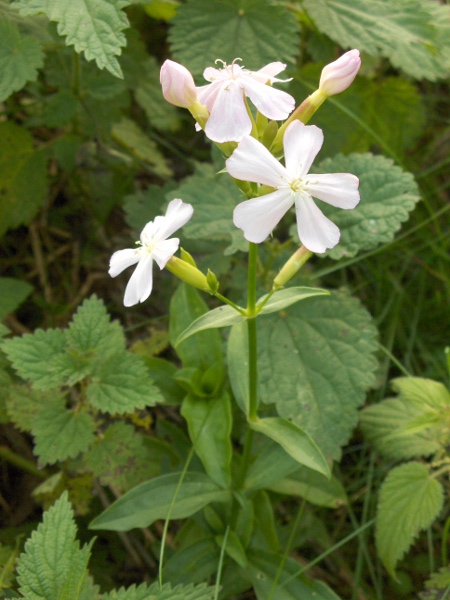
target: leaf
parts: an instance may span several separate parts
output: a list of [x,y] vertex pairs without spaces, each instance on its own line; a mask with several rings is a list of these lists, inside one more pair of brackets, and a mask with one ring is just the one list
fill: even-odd
[[198,332],[210,329],[215,329],[235,325],[246,319],[236,310],[230,306],[227,305],[218,307],[197,318],[193,323],[183,331],[177,339],[175,345],[176,347],[185,340]]
[[286,419],[273,417],[269,417],[255,421],[249,421],[250,428],[268,437],[276,442],[292,457],[300,464],[304,465],[325,475],[330,477],[330,470],[328,464],[320,450],[308,434],[297,425]]
[[19,590],[23,596],[30,600],[48,600],[52,598],[60,598],[66,600],[78,600],[85,589],[88,582],[87,575],[87,566],[93,541],[80,549],[79,544],[76,540],[76,526],[74,521],[73,512],[65,491],[52,507],[44,513],[43,521],[32,534],[25,544],[25,552],[20,555],[17,566]]
[[247,473],[244,485],[245,489],[250,490],[259,490],[267,488],[271,485],[298,470],[299,466],[298,462],[293,458],[277,443],[269,442],[264,449],[259,453],[255,460],[250,466]]
[[248,360],[248,330],[246,321],[244,321],[232,326],[228,340],[227,347],[227,361],[229,378],[234,397],[240,409],[247,415],[249,414],[249,383]]
[[[299,287],[294,287],[290,288],[284,289],[275,292],[263,307],[259,314],[268,314],[282,310],[304,299],[316,296],[327,295],[331,293],[326,290],[317,288]],[[267,295],[265,295],[258,300],[257,307],[264,301]]]
[[375,354],[378,350],[376,339],[377,332],[370,316],[357,300],[343,293],[332,293],[330,297],[311,299],[291,307],[282,315],[275,314],[259,321],[259,360],[258,365],[262,400],[267,403],[275,402],[279,416],[294,422],[307,432],[326,456],[337,458],[340,454],[340,446],[347,442],[358,419],[357,409],[363,403],[366,391],[374,384],[377,365]]
[[[174,473],[160,476],[139,485],[128,492],[93,520],[89,527],[93,529],[105,529],[117,531],[127,531],[136,527],[147,527],[157,520],[168,518],[169,512],[172,519],[181,519],[189,517],[211,502],[227,502],[230,498],[230,492],[221,489],[205,475],[201,473],[188,472],[179,487],[181,473]],[[178,490],[175,504],[171,507],[177,488]]]
[[410,462],[392,469],[383,483],[380,492],[377,515],[376,544],[379,555],[383,563],[393,577],[396,564],[402,557],[420,531],[429,527],[438,515],[443,506],[443,489],[440,483],[431,476],[426,465],[416,462]]
[[181,413],[188,423],[189,434],[197,454],[201,460],[206,472],[212,480],[226,490],[231,484],[231,470],[232,448],[231,441],[232,417],[230,397],[226,394],[218,398],[203,399],[190,395],[185,396],[182,406]]
[[8,277],[0,277],[0,287],[1,291],[0,300],[0,320],[4,318],[7,315],[15,311],[18,306],[23,303],[23,302],[31,292],[33,290],[33,286],[26,282],[21,280]]
[[[170,40],[175,60],[183,64],[195,74],[201,74],[205,67],[212,66],[217,58],[230,63],[237,57],[241,57],[246,68],[253,70],[258,70],[268,63],[275,61],[294,63],[298,50],[299,26],[293,14],[284,7],[271,5],[264,0],[210,0],[207,4],[202,0],[190,0],[181,5],[172,21]],[[277,24],[276,31],[272,25]]]
[[174,583],[180,583],[188,580],[193,577],[198,581],[207,581],[216,573],[220,558],[220,550],[213,537],[204,537],[205,533],[199,541],[189,540],[189,546],[180,549],[170,557],[164,565],[164,579],[167,579]]
[[9,97],[12,93],[22,89],[27,82],[36,80],[38,73],[38,69],[42,68],[44,60],[44,56],[41,43],[37,40],[31,37],[22,37],[17,27],[12,23],[7,20],[0,20],[0,71],[2,74],[0,81],[0,103]]
[[93,370],[91,383],[87,386],[87,400],[95,408],[103,412],[121,414],[154,405],[162,400],[162,396],[149,377],[144,361],[139,357],[128,352],[123,352],[108,358],[97,364]]
[[47,192],[46,163],[43,153],[34,150],[32,136],[27,130],[9,121],[0,123],[0,146],[4,149],[0,158],[0,236],[4,234],[8,229],[17,227],[23,224],[28,224],[37,213],[42,204]]
[[133,585],[127,589],[123,588],[102,595],[102,600],[212,600],[213,594],[215,588],[211,587],[204,583],[197,585],[191,584],[174,586],[173,588],[171,583],[165,583],[161,588],[159,582],[156,582],[151,585],[143,584],[137,587]]
[[[9,419],[22,431],[30,432],[35,421],[35,417],[43,408],[48,400],[48,396],[45,392],[33,390],[27,385],[18,383],[9,387],[7,391],[6,402],[6,408]],[[54,397],[54,392],[52,391],[52,397]]]
[[423,411],[429,410],[434,411],[446,411],[450,406],[450,392],[443,384],[430,379],[419,377],[402,377],[393,379],[391,383],[394,391],[398,392],[400,397],[408,401]]
[[396,0],[389,2],[378,0],[361,0],[356,4],[351,0],[304,0],[304,7],[319,29],[344,48],[357,48],[373,56],[383,56],[389,59],[393,65],[416,79],[428,79],[432,81],[448,76],[448,65],[445,54],[440,46],[439,24],[427,2],[420,0]]
[[58,397],[54,400],[48,401],[40,412],[35,416],[32,427],[32,432],[35,437],[35,452],[42,464],[51,464],[78,456],[81,452],[86,452],[95,439],[93,416],[85,412],[76,412],[66,408],[64,397]]
[[129,26],[128,20],[122,9],[129,4],[129,0],[73,0],[69,3],[62,4],[57,0],[16,0],[10,5],[19,11],[22,16],[34,15],[44,12],[50,20],[57,22],[57,30],[59,35],[66,36],[66,44],[69,46],[73,45],[77,53],[83,52],[88,61],[95,59],[97,66],[101,69],[105,68],[117,77],[122,77],[122,71],[116,57],[121,54],[121,48],[126,45],[126,40],[123,30]]

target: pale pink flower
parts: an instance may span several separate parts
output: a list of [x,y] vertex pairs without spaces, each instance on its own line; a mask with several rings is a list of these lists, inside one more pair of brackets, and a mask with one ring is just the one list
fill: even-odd
[[176,238],[168,239],[174,232],[186,224],[193,214],[193,207],[179,199],[174,199],[169,203],[165,216],[158,216],[151,222],[147,223],[140,236],[139,247],[132,249],[126,249],[115,252],[111,257],[109,273],[111,277],[115,277],[128,267],[138,263],[127,285],[123,304],[128,307],[144,301],[150,296],[153,285],[153,259],[162,270],[168,261],[178,249],[180,240]]
[[197,98],[197,90],[191,73],[183,66],[171,60],[166,60],[163,64],[160,71],[160,80],[162,87],[163,96],[168,102],[176,106],[184,108],[188,108],[196,102]]
[[297,220],[298,235],[303,245],[312,252],[321,253],[337,244],[340,238],[340,232],[337,226],[329,220],[315,204],[313,197],[340,208],[351,209],[357,205],[360,199],[358,189],[359,181],[356,176],[346,173],[324,174],[307,174],[323,143],[323,132],[317,126],[307,126],[299,121],[295,121],[287,127],[284,137],[285,167],[260,142],[249,136],[243,139],[226,163],[227,172],[234,178],[266,185],[275,188],[274,192],[242,202],[234,210],[234,224],[244,232],[244,236],[249,242],[260,243],[264,241],[291,207],[295,205]]
[[319,86],[319,90],[328,96],[337,94],[345,90],[350,86],[359,70],[361,64],[361,60],[359,50],[355,49],[344,53],[340,58],[324,67],[322,71]]
[[224,62],[222,70],[211,67],[204,70],[204,78],[211,83],[205,86],[197,88],[197,100],[207,108],[210,114],[204,129],[208,138],[219,143],[242,140],[244,136],[250,134],[252,127],[252,123],[248,113],[245,101],[245,96],[249,98],[260,113],[272,120],[285,120],[296,105],[293,96],[266,84],[283,81],[290,81],[277,79],[276,75],[286,68],[285,64],[278,62],[271,63],[257,71],[250,71],[238,65],[236,61],[242,59],[235,59],[229,66]]

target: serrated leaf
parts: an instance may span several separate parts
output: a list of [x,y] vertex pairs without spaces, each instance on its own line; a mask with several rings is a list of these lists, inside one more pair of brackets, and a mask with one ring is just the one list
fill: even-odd
[[35,452],[42,464],[51,464],[78,456],[82,452],[86,452],[95,439],[95,425],[91,415],[84,412],[76,412],[65,407],[65,400],[62,396],[47,402],[41,411],[35,416],[31,430],[35,438]]
[[166,583],[161,587],[158,581],[151,585],[143,584],[137,587],[134,585],[126,589],[122,588],[103,595],[101,600],[212,600],[215,587],[211,587],[204,583],[198,585],[192,584],[182,585],[182,584],[172,587],[172,583]]
[[7,20],[0,20],[0,71],[2,74],[0,81],[0,102],[2,102],[14,92],[23,88],[27,81],[36,81],[38,70],[43,66],[44,56],[41,43],[37,40],[31,37],[22,37],[17,27],[12,23]]
[[388,2],[381,0],[361,0],[356,4],[351,0],[304,0],[304,7],[315,22],[317,28],[344,48],[357,48],[373,56],[383,56],[389,58],[392,64],[414,78],[434,80],[448,76],[448,66],[439,44],[440,37],[433,13],[429,7],[430,3],[419,0],[396,0]]
[[259,375],[262,400],[267,403],[275,402],[279,415],[296,423],[308,433],[326,455],[336,458],[340,455],[340,446],[347,442],[357,421],[357,410],[364,400],[366,390],[374,384],[377,365],[375,354],[378,350],[376,339],[377,332],[370,316],[357,300],[341,293],[332,293],[330,297],[310,299],[291,307],[282,315],[272,315],[259,321]]
[[443,488],[437,479],[432,478],[426,465],[416,462],[411,462],[392,469],[383,483],[380,492],[377,516],[376,543],[378,552],[382,561],[389,572],[393,576],[396,564],[402,557],[420,531],[430,526],[441,510],[443,505]]
[[26,282],[21,280],[8,277],[0,277],[0,320],[17,309],[16,308],[23,302],[33,289],[33,286]]
[[403,398],[424,411],[428,410],[435,411],[444,411],[450,407],[450,391],[441,383],[430,379],[419,377],[401,377],[392,380],[392,387],[394,391],[398,392],[400,397]]
[[[157,519],[166,519],[170,511],[171,519],[182,519],[190,516],[211,502],[227,502],[230,498],[230,492],[223,490],[202,473],[188,472],[179,486],[181,473],[174,473],[158,477],[139,485],[128,492],[92,521],[90,525],[91,529],[105,529],[117,531],[127,531],[136,527],[147,527]],[[172,503],[177,491],[176,501],[172,508]]]
[[[271,5],[264,0],[210,0],[207,4],[202,0],[188,0],[186,4],[182,4],[172,22],[170,38],[174,58],[196,74],[201,74],[206,67],[213,66],[216,59],[221,59],[230,64],[236,57],[241,57],[246,68],[256,71],[272,61],[282,61],[293,64],[297,55],[299,27],[294,15],[284,7]],[[272,27],[276,22],[277,28]]]
[[10,5],[20,11],[21,16],[35,15],[44,12],[50,20],[57,22],[58,35],[66,36],[66,44],[69,46],[73,45],[77,53],[83,52],[87,61],[95,59],[97,66],[101,69],[105,68],[117,77],[123,77],[122,72],[116,56],[121,54],[121,48],[126,45],[126,40],[123,30],[129,26],[128,20],[122,9],[129,4],[129,0],[73,0],[69,3],[62,4],[57,0],[17,0]]
[[30,600],[48,600],[52,598],[63,598],[67,600],[77,600],[84,589],[87,581],[87,566],[93,541],[80,549],[79,544],[76,540],[76,527],[73,516],[73,512],[67,497],[67,491],[60,498],[43,516],[43,521],[25,544],[25,552],[20,555],[17,565],[19,590],[23,596]]
[[15,228],[23,224],[27,224],[36,214],[41,206],[47,192],[46,161],[43,153],[34,150],[32,136],[26,129],[17,125],[10,121],[0,123],[0,147],[4,149],[0,158],[0,237],[10,228]]
[[127,352],[123,352],[112,356],[98,363],[93,369],[91,382],[87,388],[87,400],[95,408],[104,412],[121,414],[154,405],[164,399],[149,377],[144,361],[139,357]]
[[419,190],[412,174],[404,171],[394,164],[391,159],[366,153],[366,154],[339,155],[332,159],[327,159],[320,164],[318,170],[325,173],[340,172],[354,173],[360,180],[360,189],[361,202],[354,210],[339,210],[320,202],[320,208],[341,230],[340,243],[326,254],[332,258],[352,257],[362,250],[370,250],[382,243],[390,242],[403,223],[409,218],[409,214],[415,207],[420,198]]
[[[11,421],[22,431],[30,432],[34,424],[36,415],[42,410],[48,400],[48,393],[34,390],[27,385],[21,384],[15,384],[8,389],[6,403],[6,407],[7,413]],[[51,396],[53,399],[55,394],[53,390]]]

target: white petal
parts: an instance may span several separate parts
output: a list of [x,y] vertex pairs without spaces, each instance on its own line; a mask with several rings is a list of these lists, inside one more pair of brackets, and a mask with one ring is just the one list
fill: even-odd
[[236,226],[243,230],[245,238],[249,241],[255,243],[261,243],[267,238],[282,218],[293,204],[294,198],[290,192],[284,189],[256,198],[245,201],[235,207],[233,215],[233,221]]
[[153,258],[161,269],[163,269],[168,261],[174,254],[178,249],[180,240],[177,238],[170,238],[172,239],[164,240],[160,241],[155,247],[152,253]]
[[261,114],[270,119],[277,120],[285,120],[295,107],[295,99],[287,93],[255,80],[245,75],[240,78],[244,87],[246,94]]
[[197,87],[197,99],[202,105],[206,106],[210,113],[218,94],[220,90],[223,85],[223,81],[218,81],[204,86]]
[[265,146],[252,137],[248,136],[242,140],[229,159],[226,160],[226,167],[229,174],[236,179],[264,184],[272,187],[276,187],[280,185],[287,185],[288,182],[286,169],[278,162]]
[[210,82],[216,81],[218,79],[223,79],[222,70],[223,69],[217,69],[213,67],[208,67],[204,70],[203,75],[204,79],[205,79]]
[[308,183],[308,190],[311,195],[331,205],[344,209],[352,209],[359,203],[360,197],[358,189],[359,179],[354,175],[347,173],[336,173],[334,174],[323,174],[315,175],[311,174],[307,177]]
[[311,251],[317,253],[324,253],[328,248],[332,248],[339,242],[340,236],[340,232],[338,227],[324,215],[307,194],[299,194],[295,202],[299,238],[304,246]]
[[124,305],[128,307],[144,301],[150,296],[152,289],[152,264],[153,262],[151,254],[147,254],[142,257],[137,266],[129,281],[125,291],[124,301]]
[[257,71],[252,72],[252,76],[260,81],[266,82],[271,81],[285,81],[276,79],[275,76],[285,69],[287,65],[283,63],[279,62],[270,63]]
[[210,111],[210,115],[208,119],[204,130],[207,137],[213,141],[220,143],[234,141],[240,141],[243,137],[251,132],[252,125],[244,100],[244,90],[234,81],[229,81],[224,83],[218,94],[214,104]]
[[120,274],[123,270],[132,265],[136,264],[140,259],[140,254],[138,249],[125,249],[114,252],[110,260],[109,276],[114,277]]
[[284,135],[285,164],[290,177],[295,178],[303,178],[308,172],[315,158],[322,146],[324,138],[322,130],[315,126],[307,126],[297,120],[291,123],[287,128]]
[[158,218],[163,219],[158,224],[158,228],[154,238],[157,240],[164,240],[171,236],[176,231],[187,223],[193,214],[194,210],[191,204],[185,203],[180,198],[174,198],[169,204],[164,217],[157,217],[155,220],[155,224]]

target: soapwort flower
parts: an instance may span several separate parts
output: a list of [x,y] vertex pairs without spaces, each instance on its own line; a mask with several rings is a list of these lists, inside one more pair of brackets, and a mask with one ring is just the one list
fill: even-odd
[[242,202],[234,210],[234,224],[244,232],[244,236],[249,242],[260,243],[264,241],[290,208],[295,205],[299,238],[304,246],[312,252],[321,253],[337,244],[340,238],[340,232],[337,226],[326,217],[314,202],[313,197],[340,208],[351,209],[357,205],[360,199],[358,189],[359,181],[357,177],[348,173],[322,174],[307,174],[323,143],[323,132],[317,126],[307,126],[296,120],[287,127],[284,137],[285,167],[259,142],[248,135],[243,139],[226,163],[227,172],[236,179],[262,184],[275,188],[274,192]]
[[178,107],[187,108],[191,107],[197,100],[197,90],[191,73],[183,66],[171,60],[166,60],[163,64],[160,71],[160,81],[162,88],[163,95],[166,101]]
[[186,224],[193,215],[193,207],[179,199],[174,199],[169,203],[165,216],[158,216],[152,221],[146,224],[140,236],[140,241],[136,242],[139,248],[119,250],[112,255],[110,262],[109,276],[115,277],[128,267],[137,263],[137,266],[128,283],[125,292],[124,305],[128,307],[144,301],[150,296],[153,284],[153,260],[162,269],[178,249],[180,240],[176,238],[168,239],[174,232]]
[[210,114],[204,130],[208,138],[215,142],[219,143],[242,140],[245,135],[249,135],[252,129],[252,124],[245,101],[245,97],[249,98],[261,114],[272,120],[285,120],[296,105],[292,96],[267,84],[286,80],[276,79],[276,75],[286,68],[285,64],[278,62],[271,63],[256,71],[249,71],[235,62],[242,59],[237,58],[229,65],[219,60],[215,62],[222,62],[223,68],[219,69],[211,67],[205,69],[203,76],[210,84],[197,88],[197,100],[207,108]]
[[340,58],[324,67],[321,74],[319,85],[319,90],[327,96],[334,95],[340,93],[348,88],[354,80],[361,66],[361,60],[359,50],[354,49],[343,54]]

